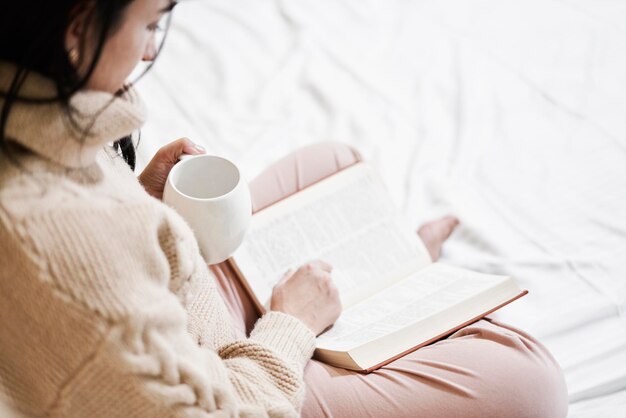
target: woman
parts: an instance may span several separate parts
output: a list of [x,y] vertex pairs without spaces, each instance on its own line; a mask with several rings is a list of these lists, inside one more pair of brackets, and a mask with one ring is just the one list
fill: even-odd
[[[130,134],[142,126],[144,110],[126,79],[140,60],[153,61],[159,48],[155,33],[175,4],[169,0],[27,0],[13,3],[0,17],[1,158],[0,162],[0,382],[16,408],[26,415],[61,417],[151,417],[252,416],[360,416],[563,416],[566,411],[565,389],[561,373],[549,353],[532,338],[516,330],[487,321],[478,322],[437,343],[409,355],[368,376],[358,375],[310,360],[317,334],[333,323],[342,309],[332,281],[332,266],[314,260],[283,279],[273,292],[270,312],[258,319],[226,265],[205,266],[192,233],[179,216],[160,202],[165,178],[182,153],[197,154],[204,151],[185,138],[162,148],[137,180],[133,173],[134,151]],[[319,144],[290,155],[267,170],[251,184],[255,210],[359,159],[358,154],[339,144]],[[419,230],[434,258],[457,222],[446,217]]]

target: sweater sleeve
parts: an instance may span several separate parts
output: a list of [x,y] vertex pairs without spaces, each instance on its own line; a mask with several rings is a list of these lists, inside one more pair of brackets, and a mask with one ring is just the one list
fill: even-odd
[[[144,205],[125,205],[122,214],[116,208],[69,210],[47,214],[31,221],[25,235],[32,244],[32,257],[41,267],[42,273],[67,302],[82,305],[88,313],[102,318],[104,324],[102,341],[91,355],[87,357],[60,391],[49,415],[57,417],[190,417],[219,416],[298,416],[304,392],[303,367],[313,350],[315,336],[300,321],[287,315],[271,312],[259,321],[249,339],[229,342],[215,350],[200,347],[187,331],[187,314],[179,299],[169,288],[170,267],[167,258],[160,249],[158,233],[148,234],[150,223],[158,224],[158,214]],[[67,344],[80,344],[80,335],[67,332]]]

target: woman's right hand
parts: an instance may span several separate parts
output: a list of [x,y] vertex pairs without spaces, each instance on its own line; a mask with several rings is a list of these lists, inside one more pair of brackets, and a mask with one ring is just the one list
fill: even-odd
[[274,287],[270,303],[270,309],[294,316],[300,320],[306,325],[317,335],[333,324],[339,316],[342,309],[338,291],[332,281],[330,274],[333,267],[319,259],[305,264],[295,271],[291,270]]

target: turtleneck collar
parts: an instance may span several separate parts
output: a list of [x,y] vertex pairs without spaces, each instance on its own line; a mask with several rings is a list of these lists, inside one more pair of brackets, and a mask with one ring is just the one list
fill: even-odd
[[[70,98],[70,113],[59,103],[33,103],[15,102],[10,111],[5,131],[5,137],[50,160],[70,168],[77,168],[90,166],[95,162],[96,156],[105,144],[110,143],[128,135],[141,127],[145,119],[145,108],[139,97],[133,89],[130,89],[120,97],[104,92],[80,90]],[[19,97],[38,98],[47,98],[57,96],[56,87],[52,81],[36,73],[29,73],[19,93]],[[0,91],[6,92],[9,88],[16,70],[14,65],[0,62]],[[0,96],[0,109],[4,104],[4,99]]]

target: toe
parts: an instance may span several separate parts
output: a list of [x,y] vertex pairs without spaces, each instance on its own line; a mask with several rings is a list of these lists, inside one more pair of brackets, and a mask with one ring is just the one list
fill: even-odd
[[459,220],[453,216],[447,216],[440,219],[426,223],[417,231],[429,252],[433,261],[437,260],[439,257],[443,243],[451,234],[459,223]]

